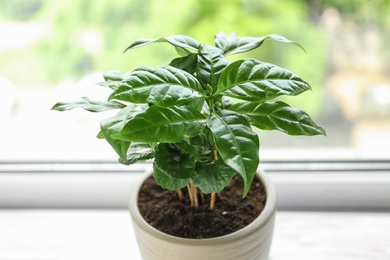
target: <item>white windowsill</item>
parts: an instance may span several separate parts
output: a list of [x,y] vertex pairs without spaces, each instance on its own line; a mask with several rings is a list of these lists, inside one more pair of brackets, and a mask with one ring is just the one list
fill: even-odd
[[[57,163],[53,164],[9,163],[0,165],[0,259],[14,260],[41,259],[108,260],[125,259],[140,260],[127,207],[127,200],[131,185],[150,164],[139,164],[127,167],[114,163]],[[390,210],[390,175],[388,162],[377,164],[361,162],[350,164],[341,163],[295,162],[288,163],[268,162],[263,166],[274,182],[278,191],[279,205],[270,260],[368,260],[379,260],[390,259]]]
[[[141,260],[133,232],[129,213],[125,210],[0,210],[0,259],[15,260],[29,260],[33,259],[48,260],[60,260],[64,259],[83,260],[119,260],[124,259]],[[379,260],[390,259],[390,214],[386,213],[286,212],[278,212],[271,251],[271,260],[368,260]]]

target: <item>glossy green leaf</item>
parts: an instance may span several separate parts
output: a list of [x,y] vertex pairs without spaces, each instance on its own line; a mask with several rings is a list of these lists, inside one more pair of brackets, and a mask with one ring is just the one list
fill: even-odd
[[188,36],[182,35],[172,35],[174,36],[169,36],[165,37],[150,39],[144,39],[138,40],[134,42],[127,47],[124,52],[125,52],[132,49],[142,47],[149,44],[153,43],[162,42],[166,42],[178,48],[180,48],[180,50],[187,50],[187,49],[195,51],[199,48],[200,43],[194,39]]
[[142,67],[135,69],[127,79],[122,82],[119,88],[110,95],[109,100],[115,99],[135,103],[150,103],[162,107],[168,107],[183,104],[194,100],[203,98],[201,86],[195,77],[186,72],[171,66],[156,67],[158,68],[148,67]]
[[125,105],[121,103],[115,101],[111,101],[107,102],[91,100],[91,99],[87,97],[85,97],[73,102],[59,102],[52,107],[52,110],[63,111],[65,111],[77,108],[82,108],[88,111],[93,112],[99,112],[116,109],[121,109],[125,107]]
[[173,144],[159,143],[155,150],[155,156],[154,165],[162,172],[166,175],[172,177],[172,178],[183,179],[191,178],[195,173],[195,162],[194,157],[190,154],[184,153]]
[[[196,71],[197,59],[198,59],[197,55],[193,53],[191,53],[187,55],[186,56],[177,58],[171,61],[169,65],[174,67],[185,71],[191,74],[192,76]],[[199,111],[201,111],[203,107],[205,99],[203,98],[198,98],[200,99],[196,99],[189,102],[188,105],[198,110]],[[203,90],[202,93],[204,92]]]
[[245,117],[234,111],[222,110],[214,113],[208,118],[207,124],[214,136],[215,144],[220,155],[225,163],[239,173],[242,177],[244,181],[244,197],[247,193],[251,183],[255,175],[259,162],[259,141],[258,136],[251,128],[249,123]]
[[295,44],[303,50],[306,51],[301,45],[282,36],[281,35],[273,34],[261,37],[237,37],[236,33],[228,34],[221,32],[216,35],[215,40],[216,46],[223,51],[225,56],[230,55],[246,52],[253,50],[257,48],[262,45],[264,41],[268,39],[280,42],[287,43]]
[[186,104],[187,105],[197,110],[197,111],[201,112],[204,106],[205,100],[205,98],[199,98],[201,99],[197,99],[193,100]]
[[158,185],[165,189],[172,190],[176,190],[180,189],[184,187],[189,183],[191,179],[179,179],[168,176],[155,165],[153,165],[153,175],[155,180]]
[[213,87],[215,93],[218,82],[220,75],[230,62],[226,60],[221,49],[212,46],[206,45],[202,45],[199,49],[198,58],[197,68],[196,69],[197,77],[202,85],[205,86],[209,85]]
[[253,59],[247,59],[234,62],[228,66],[222,74],[219,81],[217,93],[251,102],[263,102],[277,97],[283,95],[287,95],[294,96],[310,89],[310,85],[297,75],[285,69],[272,64],[263,62]]
[[190,142],[182,141],[174,144],[182,151],[188,153],[192,155],[199,160],[206,158],[208,159],[213,158],[213,148],[210,144],[209,140],[208,139],[205,135],[201,134],[198,135],[191,138],[190,137]]
[[149,143],[146,143],[135,142],[131,143],[127,153],[127,158],[125,161],[121,159],[119,160],[121,164],[129,165],[137,162],[138,161],[142,161],[146,160],[151,159],[154,157],[154,152]]
[[279,102],[257,104],[244,102],[233,105],[230,109],[239,113],[244,114],[249,118],[250,124],[264,130],[278,130],[286,133],[290,135],[304,135],[308,136],[317,135],[326,135],[325,130],[316,124],[307,113],[301,110],[294,108],[283,102],[277,101]]
[[120,111],[114,116],[105,120],[101,121],[101,131],[104,136],[106,140],[113,148],[119,156],[121,160],[126,161],[127,159],[127,154],[131,141],[114,139],[111,136],[121,131],[124,126],[133,118],[138,114],[143,112],[149,107],[146,105],[136,105],[132,104],[125,108]]
[[225,164],[221,159],[216,161],[209,162],[206,164],[202,163],[198,163],[195,176],[194,175],[192,179],[195,185],[202,190],[203,193],[208,194],[214,192],[220,192],[226,185],[230,183],[231,179],[238,173],[229,166]]
[[189,138],[201,133],[203,128],[205,127],[205,117],[200,112],[193,108],[188,106],[164,108],[161,108],[156,106],[152,106],[143,113],[137,115],[128,122],[119,133],[112,135],[113,138],[138,142],[153,142],[174,143],[183,140],[189,140]]
[[186,56],[177,58],[171,61],[171,62],[169,65],[174,67],[185,71],[191,74],[192,75],[194,74],[196,70],[197,60],[197,55],[193,53],[190,54]]

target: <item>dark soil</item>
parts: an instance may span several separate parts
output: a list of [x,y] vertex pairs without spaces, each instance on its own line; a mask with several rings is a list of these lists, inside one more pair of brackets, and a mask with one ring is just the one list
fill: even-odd
[[138,202],[138,206],[141,214],[148,223],[157,229],[163,232],[174,236],[186,238],[209,238],[221,236],[232,233],[246,226],[250,223],[260,214],[264,207],[266,199],[266,194],[262,184],[256,177],[253,182],[250,190],[246,198],[242,198],[243,188],[243,183],[240,176],[236,175],[228,186],[217,197],[216,205],[214,210],[209,210],[210,195],[205,195],[205,202],[200,204],[198,209],[191,207],[187,194],[187,189],[183,189],[184,200],[180,201],[175,191],[164,190],[157,185],[152,176],[147,179],[143,184],[139,193]]

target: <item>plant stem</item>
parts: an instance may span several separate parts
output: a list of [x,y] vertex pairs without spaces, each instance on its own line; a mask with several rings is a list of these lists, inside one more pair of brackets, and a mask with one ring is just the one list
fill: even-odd
[[215,206],[216,197],[216,193],[212,192],[214,193],[211,193],[211,197],[209,209],[212,210],[214,210]]
[[203,192],[200,191],[200,194],[202,203],[206,202],[205,201],[204,195]]
[[199,207],[198,196],[198,190],[197,188],[191,180],[190,182],[187,186],[189,197],[191,202],[191,206],[195,208],[197,208]]
[[180,202],[181,201],[185,200],[184,199],[183,193],[181,189],[178,189],[177,192]]
[[208,103],[210,115],[214,110],[214,102],[213,98],[210,98],[207,103]]
[[[212,194],[211,192],[211,196],[209,208],[210,210],[214,210],[215,206],[216,198],[216,194],[214,191]],[[215,145],[214,147],[214,160],[218,160],[218,151]]]
[[197,190],[198,190],[196,186],[194,185],[192,181],[191,182],[193,192],[194,206],[196,208],[200,207],[199,206],[198,199],[198,194]]
[[198,196],[197,191],[197,187],[194,186],[194,191],[195,189],[194,193],[195,197],[194,195],[195,199],[195,208],[198,208],[199,207]]
[[193,208],[195,206],[194,203],[193,194],[191,184],[190,182],[187,186],[188,193],[190,200],[190,204]]

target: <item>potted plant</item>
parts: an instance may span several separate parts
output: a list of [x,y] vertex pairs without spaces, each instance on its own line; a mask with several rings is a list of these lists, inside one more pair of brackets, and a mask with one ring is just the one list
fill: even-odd
[[[144,177],[138,186],[132,189],[129,206],[141,253],[145,259],[267,259],[271,241],[276,202],[274,187],[259,169],[259,138],[254,128],[282,131],[290,135],[324,135],[325,131],[312,120],[308,114],[281,101],[272,101],[282,95],[296,96],[310,89],[310,85],[300,77],[284,68],[251,58],[229,61],[227,56],[246,52],[258,48],[267,39],[300,45],[279,35],[270,35],[262,37],[239,37],[221,32],[215,36],[215,46],[204,44],[188,36],[172,36],[134,41],[125,51],[141,47],[152,43],[165,42],[176,48],[178,56],[167,65],[156,67],[141,66],[130,72],[111,71],[106,73],[102,85],[111,88],[112,92],[107,101],[97,101],[84,97],[76,102],[58,103],[52,109],[62,111],[80,107],[92,112],[119,109],[118,113],[102,122],[98,137],[106,140],[118,154],[121,163],[128,164],[154,158],[152,171]],[[253,211],[258,211],[245,227],[239,227],[221,234],[203,236],[197,231],[214,230],[221,231],[225,226],[213,221],[217,218],[238,214],[242,210],[246,216]],[[221,211],[217,209],[227,195],[223,191],[232,189],[233,182],[242,185],[239,194],[235,190],[231,196],[238,196],[238,203],[245,203],[250,195],[258,199],[259,209],[250,203],[246,211],[236,205],[229,205]],[[178,224],[183,231],[177,235],[156,227],[161,224],[170,227]],[[164,191],[175,202],[162,207]],[[145,211],[141,213],[138,206],[151,198],[157,199],[149,206],[142,206]],[[188,216],[184,221],[175,217],[182,214]],[[152,189],[162,194],[151,194]],[[202,223],[199,216],[205,216]]]

